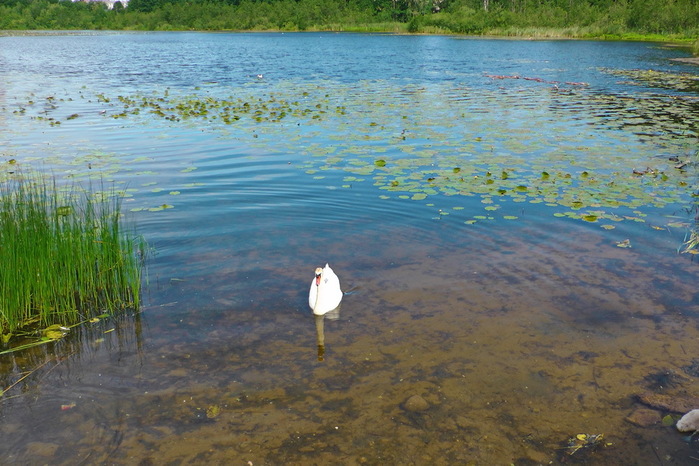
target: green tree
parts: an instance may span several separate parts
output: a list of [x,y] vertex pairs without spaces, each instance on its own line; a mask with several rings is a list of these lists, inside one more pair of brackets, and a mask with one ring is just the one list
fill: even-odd
[[138,12],[151,12],[160,7],[165,3],[163,0],[130,0],[128,4],[128,10]]

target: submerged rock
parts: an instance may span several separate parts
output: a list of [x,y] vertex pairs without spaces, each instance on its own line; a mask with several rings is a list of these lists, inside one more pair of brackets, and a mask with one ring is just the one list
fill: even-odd
[[699,406],[699,397],[687,395],[671,395],[652,393],[645,393],[638,396],[638,399],[644,404],[653,408],[678,413],[683,413],[692,410],[694,407]]
[[676,426],[679,431],[684,432],[694,432],[699,431],[699,409],[694,409],[687,413],[677,422]]
[[653,425],[658,424],[661,420],[660,416],[658,411],[647,408],[638,408],[625,418],[627,422],[629,422],[640,427],[649,427]]
[[410,412],[419,412],[427,410],[429,408],[429,404],[422,396],[418,395],[413,395],[407,399],[403,404],[403,409]]
[[694,359],[690,365],[684,366],[683,365],[682,369],[686,374],[691,376],[694,377],[699,377],[699,359]]

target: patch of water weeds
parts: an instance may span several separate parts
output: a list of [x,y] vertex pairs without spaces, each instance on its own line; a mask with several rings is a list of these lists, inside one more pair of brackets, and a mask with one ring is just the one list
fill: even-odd
[[[172,124],[205,127],[253,145],[287,151],[300,169],[315,179],[327,181],[324,172],[348,172],[340,187],[351,188],[351,184],[369,181],[388,194],[379,194],[380,199],[394,198],[427,202],[442,218],[450,213],[442,196],[481,199],[483,213],[469,209],[458,217],[468,224],[498,218],[516,221],[520,216],[512,211],[530,204],[548,209],[555,216],[597,223],[604,229],[613,229],[618,221],[646,222],[647,211],[691,204],[692,194],[698,190],[696,148],[697,100],[687,95],[622,95],[605,93],[586,87],[563,89],[546,85],[473,90],[452,84],[431,84],[427,87],[386,82],[359,83],[349,86],[328,81],[312,83],[278,83],[274,89],[245,88],[229,89],[208,87],[189,93],[167,89],[160,93],[111,97],[98,95],[107,117],[146,119],[156,116]],[[654,72],[655,80],[678,93],[694,78]],[[673,228],[672,219],[659,226]]]
[[142,238],[124,231],[121,216],[121,197],[102,191],[96,194],[76,186],[59,186],[57,182],[38,173],[22,173],[13,168],[12,173],[5,173],[0,186],[0,242],[3,246],[0,250],[2,292],[0,328],[5,346],[12,339],[13,347],[3,353],[63,339],[72,327],[101,319],[114,312],[126,309],[138,310],[145,243]]
[[[96,98],[107,118],[149,120],[155,115],[169,124],[208,128],[247,143],[284,150],[302,163],[298,167],[316,179],[324,179],[323,172],[342,170],[351,174],[353,184],[372,179],[375,186],[390,193],[378,197],[433,202],[440,218],[450,213],[440,205],[440,196],[480,197],[484,213],[468,211],[459,216],[467,225],[495,217],[515,221],[520,216],[501,208],[502,203],[537,204],[552,211],[553,215],[599,223],[603,228],[613,229],[617,221],[645,222],[643,210],[690,202],[692,192],[697,191],[696,156],[697,100],[687,95],[619,95],[579,86],[564,89],[546,84],[526,87],[515,85],[475,90],[455,84],[405,85],[389,82],[360,82],[350,86],[328,81],[310,83],[281,82],[271,89],[252,86],[232,89],[216,86],[184,91],[166,89],[161,93],[109,96],[98,94]],[[677,92],[688,90],[682,83],[693,82],[694,77],[657,72],[653,81]],[[53,97],[38,108],[55,110],[61,101]],[[604,70],[608,73],[627,73],[620,70]]]

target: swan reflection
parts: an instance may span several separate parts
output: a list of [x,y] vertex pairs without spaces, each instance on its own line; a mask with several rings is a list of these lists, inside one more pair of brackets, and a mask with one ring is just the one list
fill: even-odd
[[328,312],[323,315],[315,315],[316,333],[317,341],[318,361],[324,361],[325,349],[324,324],[325,317],[331,320],[338,320],[340,315],[340,305],[338,307]]

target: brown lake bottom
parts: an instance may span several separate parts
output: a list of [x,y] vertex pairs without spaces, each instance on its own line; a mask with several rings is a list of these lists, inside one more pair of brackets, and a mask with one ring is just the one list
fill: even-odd
[[[347,250],[366,249],[360,258],[334,265],[347,289],[339,320],[324,319],[324,360],[319,362],[314,319],[304,306],[307,273],[289,262],[272,267],[262,262],[257,273],[240,276],[232,256],[230,268],[215,275],[152,286],[159,299],[141,314],[146,318],[115,323],[118,330],[88,342],[72,357],[43,356],[53,361],[18,396],[4,400],[1,433],[6,442],[3,456],[18,464],[316,464],[558,464],[562,462],[589,464],[691,464],[699,455],[699,443],[687,443],[674,427],[660,421],[673,411],[644,406],[638,396],[659,394],[682,398],[696,395],[697,374],[686,369],[696,363],[696,345],[699,337],[695,263],[673,257],[648,263],[636,250],[616,247],[601,235],[587,234],[553,242],[527,239],[526,234],[505,240],[489,239],[486,231],[472,235],[482,247],[447,250],[439,246],[444,231],[431,232],[432,240],[405,248],[411,230],[394,231],[390,244],[358,238],[347,240]],[[287,296],[241,295],[232,289],[239,281],[262,282],[271,275],[287,286]],[[604,434],[596,444],[574,449],[570,440]],[[652,418],[640,427],[626,418],[640,409]],[[34,440],[27,440],[26,428],[32,428]]]

